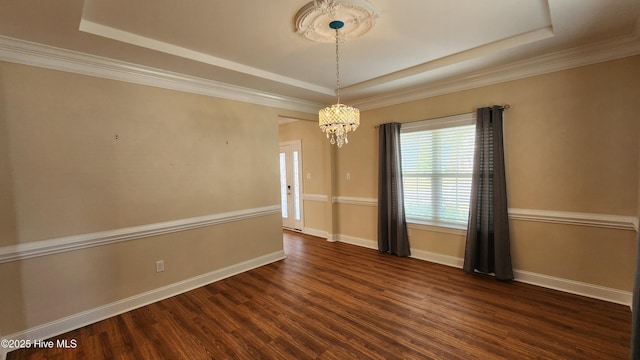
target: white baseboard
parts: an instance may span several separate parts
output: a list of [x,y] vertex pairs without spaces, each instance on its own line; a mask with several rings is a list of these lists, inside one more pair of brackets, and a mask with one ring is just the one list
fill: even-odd
[[342,242],[363,247],[377,250],[378,246],[377,241],[356,237],[340,234],[336,234],[336,241]]
[[461,269],[463,266],[463,259],[461,258],[431,252],[417,249],[411,249],[411,257],[417,259],[431,262],[443,265],[459,268]]
[[[2,339],[19,340],[28,340],[33,341],[47,339],[114,316],[203,286],[261,266],[285,259],[285,253],[281,250],[201,275],[111,303],[44,324],[16,333],[2,337]],[[0,360],[5,360],[10,349],[0,348]]]
[[318,237],[328,239],[329,235],[327,231],[315,229],[313,228],[305,227],[302,229],[302,233],[309,235]]
[[632,300],[632,293],[620,290],[572,280],[565,279],[521,270],[514,269],[515,280],[521,282],[570,293],[606,301],[623,305],[631,306]]
[[[630,306],[632,302],[632,293],[630,292],[572,280],[526,271],[514,269],[514,276],[516,281],[574,294],[606,301],[619,304]],[[435,253],[417,249],[411,249],[411,257],[417,259],[462,269],[464,260],[461,258]],[[365,239],[344,235],[338,235],[338,241],[347,243],[372,249],[377,249],[377,242],[372,240]]]
[[[46,339],[105,319],[176,295],[273,262],[285,259],[284,251],[279,251],[205,274],[141,294],[45,324],[3,337],[1,339],[27,340]],[[632,293],[606,287],[520,270],[514,270],[515,280],[521,282],[565,292],[598,299],[619,304],[630,306],[632,299]],[[462,269],[463,259],[412,248],[412,258],[427,261]],[[371,249],[377,249],[377,241],[345,235],[336,235],[334,240]],[[8,350],[0,347],[0,360],[5,360]]]

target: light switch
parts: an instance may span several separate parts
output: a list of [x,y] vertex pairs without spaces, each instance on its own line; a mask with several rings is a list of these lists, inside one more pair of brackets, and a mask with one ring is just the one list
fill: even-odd
[[311,179],[312,177],[310,172],[306,174],[306,179]]
[[351,180],[351,174],[349,173],[346,174],[346,179],[349,180]]

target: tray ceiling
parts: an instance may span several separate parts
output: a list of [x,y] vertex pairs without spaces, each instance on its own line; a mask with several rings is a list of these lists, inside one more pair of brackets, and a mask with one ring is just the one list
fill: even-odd
[[[76,0],[57,2],[30,0],[0,0],[0,35],[153,68],[320,104],[333,103],[335,80],[335,44],[311,41],[295,32],[295,15],[308,1],[271,1],[237,0],[232,1]],[[637,35],[640,4],[637,0],[532,0],[524,1],[502,0],[370,0],[380,14],[374,25],[364,36],[342,44],[340,58],[343,101],[367,103],[373,99],[441,83],[491,69],[566,50]]]

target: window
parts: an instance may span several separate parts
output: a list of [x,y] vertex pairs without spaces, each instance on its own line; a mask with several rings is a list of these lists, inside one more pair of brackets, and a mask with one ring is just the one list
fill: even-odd
[[475,126],[475,114],[464,114],[445,118],[402,124],[401,131],[401,149],[405,211],[408,222],[458,228],[466,228],[468,219],[473,165]]

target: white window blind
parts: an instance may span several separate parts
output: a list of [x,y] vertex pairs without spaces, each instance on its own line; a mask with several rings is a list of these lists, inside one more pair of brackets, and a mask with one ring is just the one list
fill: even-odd
[[475,114],[465,114],[450,117],[401,125],[401,149],[405,211],[408,222],[421,223],[438,226],[461,228],[466,228],[468,217],[473,165],[475,127]]

